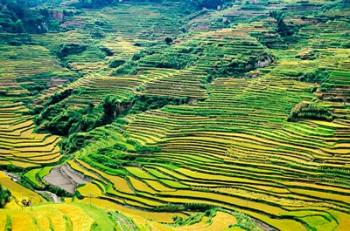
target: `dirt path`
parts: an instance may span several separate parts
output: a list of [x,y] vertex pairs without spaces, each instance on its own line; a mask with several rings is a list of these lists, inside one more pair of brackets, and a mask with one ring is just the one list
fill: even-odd
[[51,198],[51,200],[55,203],[60,203],[62,202],[60,197],[59,197],[55,194],[51,192],[47,191],[42,191],[36,190],[36,192],[42,195],[42,196]]

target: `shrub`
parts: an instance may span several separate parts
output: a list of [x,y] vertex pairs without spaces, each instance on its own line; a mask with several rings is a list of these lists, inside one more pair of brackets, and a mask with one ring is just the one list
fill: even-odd
[[329,72],[327,70],[323,69],[316,69],[316,70],[312,72],[304,73],[299,77],[299,81],[305,82],[316,83],[322,83],[326,80],[327,80],[329,76]]
[[197,214],[193,214],[188,217],[184,218],[177,216],[174,217],[173,220],[176,226],[191,225],[198,223],[202,220],[205,215],[204,213],[195,213]]
[[10,201],[11,194],[9,190],[8,190],[4,187],[1,185],[0,186],[0,208],[4,208],[6,204]]
[[114,71],[113,71],[112,75],[116,76],[121,75],[133,75],[137,73],[137,69],[138,65],[133,61],[129,61],[127,62],[126,62],[120,66]]
[[165,44],[171,45],[169,44],[173,43],[173,39],[169,37],[167,37],[163,40],[167,43]]
[[99,105],[95,106],[91,104],[84,108],[78,109],[66,106],[62,102],[51,105],[41,112],[35,119],[36,124],[39,125],[38,130],[41,131],[47,131],[53,134],[66,137],[60,143],[62,151],[65,154],[72,153],[85,146],[93,137],[88,134],[82,133],[90,131],[95,128],[112,122],[117,117],[131,109],[134,101],[119,102],[114,96],[110,95],[105,97]]
[[301,119],[314,119],[319,120],[332,121],[334,118],[332,114],[327,107],[321,106],[314,103],[302,102],[298,104],[291,110],[291,111],[288,118],[288,121],[293,122],[297,121]]
[[106,56],[113,56],[114,54],[114,52],[110,49],[106,47],[100,47],[98,48],[106,54]]
[[78,132],[84,131],[88,131],[101,124],[102,124],[102,119],[103,113],[100,107],[94,107],[91,105],[85,108],[79,109],[72,108],[68,108],[63,104],[59,103],[50,106],[41,112],[35,119],[36,124],[39,125],[39,130],[44,131],[48,131],[53,134],[64,136]]
[[79,8],[83,7],[86,8],[100,7],[108,5],[114,3],[114,0],[79,0],[77,4],[75,5]]
[[170,203],[160,206],[154,208],[155,211],[164,212],[175,212],[184,211],[185,209],[185,208],[184,204],[175,204]]
[[54,24],[53,21],[56,21],[47,17],[47,9],[41,9],[33,8],[33,1],[9,0],[0,0],[0,31],[12,33],[44,33],[48,31],[50,26]]
[[163,96],[154,96],[140,95],[135,101],[134,105],[132,109],[132,112],[139,112],[161,108],[167,105],[178,105],[188,103],[190,100],[190,98],[186,97],[179,98],[175,98]]
[[195,6],[201,8],[216,8],[220,5],[224,5],[222,4],[231,2],[231,0],[191,0],[191,1],[194,5]]
[[317,58],[318,57],[318,53],[317,51],[308,49],[309,50],[305,50],[299,53],[296,57],[297,58],[299,58],[303,60],[313,60]]
[[142,50],[138,52],[133,55],[132,60],[135,61],[139,60],[144,57],[148,55],[156,54],[155,53],[155,51],[151,49],[144,49],[146,50]]
[[249,57],[237,57],[229,59],[223,59],[213,64],[213,66],[211,70],[209,70],[209,74],[213,77],[220,76],[220,77],[225,76],[230,76],[243,74],[243,73],[251,71],[257,68],[259,68],[267,66],[274,62],[274,61],[273,57],[269,54],[265,52],[260,52],[260,54],[256,54],[255,56]]
[[141,154],[145,154],[159,152],[161,151],[161,148],[157,146],[150,146],[138,145],[138,143],[135,147],[136,152]]
[[117,109],[117,104],[119,104],[118,100],[113,96],[112,95],[108,95],[103,99],[103,103],[102,104],[104,113],[103,118],[103,120],[107,122],[112,120],[116,117],[118,112]]
[[102,124],[105,124],[110,122],[122,114],[123,114],[131,109],[134,103],[133,98],[129,101],[122,102],[118,100],[115,96],[111,95],[108,95],[104,97],[102,104],[103,111]]
[[125,62],[125,60],[116,59],[112,60],[109,64],[109,67],[112,68],[116,68],[124,64]]
[[156,64],[155,66],[161,68],[167,68],[182,69],[186,67],[191,65],[197,58],[194,56],[190,54],[176,53],[177,54],[169,53],[164,53],[160,54],[156,54],[152,56],[156,56],[156,59],[159,60]]
[[197,211],[204,212],[206,211],[214,208],[214,206],[208,204],[192,203],[186,203],[185,206],[186,210],[193,211]]
[[3,165],[0,165],[0,167],[2,171],[13,172],[21,173],[23,172],[23,168],[17,166],[11,163]]
[[271,11],[270,14],[270,16],[274,18],[276,20],[277,26],[277,32],[282,36],[288,36],[293,34],[293,30],[286,24],[284,20],[285,18],[285,14],[281,11]]
[[62,44],[59,49],[58,55],[60,58],[64,58],[70,55],[77,54],[81,53],[87,49],[87,45],[74,43],[70,43],[66,44]]
[[170,203],[160,206],[154,208],[155,211],[177,212],[182,211],[191,211],[204,212],[206,211],[214,208],[214,206],[207,204],[193,203],[175,204],[173,203]]
[[45,191],[46,190],[55,194],[60,197],[69,197],[74,196],[70,193],[69,193],[62,189],[58,187],[52,185],[48,185],[45,187]]
[[89,135],[84,133],[75,133],[66,138],[65,138],[60,142],[60,146],[63,153],[66,154],[74,153],[76,151],[82,148],[86,145],[91,142],[92,138],[93,137]]
[[29,91],[31,95],[35,95],[38,94],[44,90],[47,89],[55,84],[56,86],[55,79],[60,79],[61,82],[56,84],[65,84],[74,80],[78,77],[78,74],[77,74],[73,72],[65,72],[49,71],[51,72],[47,72],[36,74],[29,76],[18,77],[17,80],[21,85],[23,87]]
[[66,89],[66,90],[59,92],[56,93],[47,101],[46,106],[53,104],[55,104],[61,101],[66,98],[68,98],[71,94],[72,96],[73,90],[74,89]]
[[[5,34],[0,34],[0,43],[9,44],[9,45],[18,46],[26,44],[30,44],[32,43],[32,39],[30,34],[26,33],[19,34],[15,36],[14,36],[11,34],[3,33]],[[0,25],[0,32],[1,30],[1,23]]]
[[113,148],[114,149],[122,151],[126,151],[127,149],[126,145],[119,143],[118,143],[114,145]]

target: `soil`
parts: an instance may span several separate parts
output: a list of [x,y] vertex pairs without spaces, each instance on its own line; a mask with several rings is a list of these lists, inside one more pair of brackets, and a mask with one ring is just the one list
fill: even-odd
[[64,165],[53,168],[48,175],[44,177],[44,180],[49,184],[57,187],[62,189],[71,194],[73,194],[78,186],[86,183],[90,181],[89,179],[84,176],[80,173],[74,170],[69,166],[65,163]]

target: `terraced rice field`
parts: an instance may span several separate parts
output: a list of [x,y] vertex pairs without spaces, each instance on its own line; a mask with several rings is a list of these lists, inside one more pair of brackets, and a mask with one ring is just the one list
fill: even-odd
[[[323,54],[322,58],[312,61],[303,61],[295,57],[300,46],[307,41],[303,41],[284,51],[277,50],[272,52],[279,60],[273,67],[262,69],[259,78],[249,79],[229,79],[219,78],[214,81],[207,91],[209,95],[205,101],[183,106],[169,106],[163,109],[126,117],[129,123],[125,128],[128,137],[146,145],[161,145],[161,152],[140,157],[139,166],[126,168],[125,178],[137,197],[130,197],[123,187],[124,195],[114,194],[117,198],[131,198],[137,201],[142,208],[147,208],[151,205],[155,206],[159,203],[210,203],[227,208],[233,208],[265,222],[278,229],[285,230],[289,227],[300,230],[306,227],[326,230],[337,228],[342,231],[347,226],[349,193],[347,182],[349,176],[348,159],[349,149],[343,144],[348,142],[349,127],[348,117],[341,116],[332,122],[325,122],[313,120],[288,123],[287,116],[293,106],[302,101],[311,101],[315,96],[308,90],[318,85],[298,81],[285,70],[302,70],[316,68],[332,68],[329,82],[338,71],[330,60],[342,55],[342,49],[333,50],[332,54],[327,54],[329,50],[317,50]],[[145,93],[167,96],[173,91],[179,96],[184,96],[181,89],[182,79],[177,85],[176,76],[157,79],[145,85]],[[335,108],[340,107],[343,115],[348,113],[346,103],[337,103],[329,100],[328,94],[332,94],[331,90],[321,96],[325,104]],[[341,82],[341,94],[336,95],[347,102],[345,78]],[[249,33],[261,30],[249,27],[242,26],[238,28]],[[234,38],[235,30],[222,32]],[[339,60],[336,66],[344,68],[343,62]],[[208,34],[195,36],[208,39]],[[245,46],[241,47],[233,46],[237,49],[248,50]],[[167,79],[173,81],[168,84],[163,81]],[[123,202],[135,206],[135,202]],[[206,66],[199,63],[196,68]],[[196,84],[185,84],[193,88]],[[157,157],[157,164],[151,161]],[[223,43],[220,39],[214,43]],[[191,78],[197,76],[192,73]]]
[[[24,102],[29,100],[31,96],[28,90],[21,84],[34,85],[36,80],[31,78],[32,76],[39,75],[43,73],[64,71],[53,57],[51,57],[48,50],[40,46],[24,46],[13,48],[1,45],[1,66],[0,70],[1,80],[0,88],[2,93],[0,97],[0,161],[1,165],[11,165],[22,168],[34,167],[57,162],[61,158],[58,144],[60,137],[47,134],[38,134],[33,131],[35,127],[32,116],[28,113],[29,111]],[[50,80],[54,81],[55,77]],[[20,83],[17,79],[21,79]]]
[[[350,9],[338,7],[341,2],[317,1],[284,1],[245,3],[237,2],[221,10],[183,11],[183,2],[174,1],[165,6],[159,3],[127,3],[99,9],[90,9],[68,18],[64,26],[73,29],[54,34],[32,35],[36,45],[23,45],[10,49],[8,45],[2,45],[0,96],[0,163],[8,171],[13,171],[8,166],[24,169],[19,175],[32,189],[27,189],[13,182],[4,172],[0,172],[0,183],[9,189],[14,198],[0,214],[0,227],[11,226],[14,231],[26,226],[30,230],[215,230],[348,230],[350,226],[350,64],[349,36],[350,32]],[[83,110],[92,106],[105,112],[104,97],[111,95],[119,102],[124,102],[128,108],[111,121],[79,133],[70,133],[65,137],[35,132],[33,109],[54,105],[52,98],[71,89],[78,89],[80,93],[67,95],[58,102],[63,108],[58,115],[70,110]],[[75,42],[83,41],[88,47],[85,51],[59,59],[54,52],[69,39]],[[296,31],[287,38],[276,31],[276,23],[271,15],[274,10],[286,12],[285,22]],[[61,157],[60,140],[67,140],[79,134],[87,140],[73,152]],[[34,94],[28,85],[43,83],[37,74],[48,73],[59,73],[60,84],[55,84],[55,78],[48,77],[53,84]],[[46,202],[35,190],[49,190],[62,193],[57,188],[69,193],[73,198],[63,195],[63,203]],[[313,105],[318,117],[308,111],[291,121],[291,116],[301,105]],[[34,206],[19,211],[20,198],[33,197]],[[94,52],[102,46],[111,50],[112,55],[98,58]],[[115,60],[123,67],[129,64],[136,70],[126,73],[110,64]],[[97,25],[103,35],[99,40],[90,33]],[[322,117],[321,109],[331,114],[331,119]],[[173,39],[170,45],[164,42],[165,36]]]

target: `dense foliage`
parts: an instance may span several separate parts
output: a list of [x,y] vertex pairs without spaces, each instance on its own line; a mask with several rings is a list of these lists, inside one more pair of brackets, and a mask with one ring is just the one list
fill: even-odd
[[[127,207],[132,217],[134,207],[141,216],[146,211],[145,228],[150,216],[156,216],[154,223],[161,217],[175,216],[173,227],[167,221],[167,228],[200,223],[209,229],[212,223],[230,221],[218,211],[218,219],[210,221],[218,206],[233,210],[237,208],[276,230],[328,230],[346,230],[349,209],[344,201],[349,193],[346,187],[349,173],[344,156],[348,151],[349,117],[349,85],[348,50],[350,46],[349,11],[341,8],[349,1],[275,1],[173,0],[73,1],[49,0],[43,4],[26,6],[26,11],[40,14],[50,1],[59,2],[57,10],[74,12],[63,19],[59,33],[30,34],[38,32],[27,29],[23,18],[24,33],[0,33],[0,70],[3,76],[0,86],[0,157],[3,171],[16,172],[22,178],[18,182],[29,189],[47,190],[63,197],[75,196],[78,201],[83,198],[92,205],[113,207],[113,203]],[[110,229],[99,226],[100,216],[89,216],[83,219],[80,213],[71,212],[66,214],[66,223],[80,230],[78,222],[91,230],[112,231],[117,228],[107,224]],[[28,212],[36,213],[25,218],[39,227],[46,216],[35,208],[39,201],[33,199],[33,209],[24,209],[20,215],[8,214],[14,225]],[[57,174],[77,187],[68,195],[60,183],[50,182],[53,186],[47,186],[48,178]],[[237,224],[225,224],[226,228],[256,231],[254,227],[242,226],[242,219],[235,213]],[[17,185],[5,182],[15,201],[23,200],[11,187]],[[89,182],[81,183],[74,178],[87,178]],[[119,214],[113,212],[113,219],[120,219]],[[139,230],[125,226],[123,230]],[[52,230],[57,230],[53,219]],[[124,225],[126,219],[117,222]],[[88,221],[95,222],[89,228]],[[328,188],[320,193],[325,184]],[[54,204],[62,207],[67,203]]]
[[3,31],[13,33],[22,33],[26,32],[31,33],[43,33],[49,31],[49,30],[58,26],[58,23],[50,17],[50,13],[48,9],[44,8],[36,9],[29,8],[35,2],[16,0],[0,0],[0,32]]
[[99,7],[111,4],[116,1],[112,0],[79,0],[78,4],[76,5],[79,7],[85,7],[90,8],[95,7]]
[[213,8],[217,8],[217,7],[222,5],[226,3],[232,2],[232,0],[191,0],[192,3],[197,7]]
[[281,11],[272,11],[271,13],[270,11],[270,16],[274,18],[276,20],[277,26],[277,32],[282,36],[288,36],[293,34],[293,32],[292,28],[285,23],[285,13]]
[[11,193],[5,188],[1,185],[0,186],[0,208],[3,208],[6,204],[7,203],[10,201]]
[[334,118],[330,110],[326,107],[318,105],[315,103],[313,103],[301,102],[294,107],[290,113],[289,118],[288,116],[288,121],[292,121],[294,122],[303,119],[312,119],[319,120],[332,121]]

